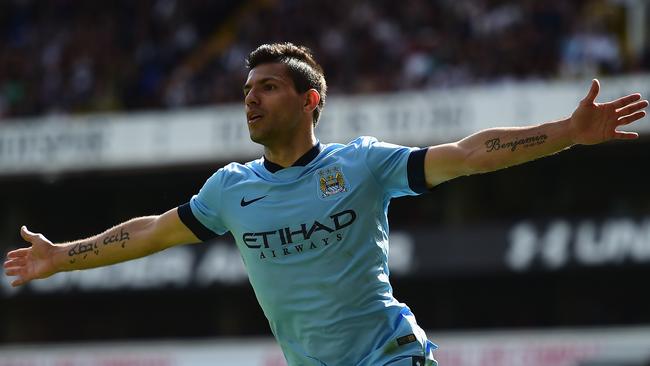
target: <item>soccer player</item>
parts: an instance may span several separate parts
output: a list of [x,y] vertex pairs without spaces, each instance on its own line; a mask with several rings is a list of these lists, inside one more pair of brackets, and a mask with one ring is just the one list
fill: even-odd
[[460,176],[497,170],[555,153],[576,144],[596,144],[615,139],[634,139],[638,134],[616,130],[620,126],[642,118],[649,103],[636,93],[607,103],[594,103],[599,91],[599,81],[593,80],[589,91],[570,117],[529,127],[486,129],[458,141],[421,149],[394,145],[368,137],[361,137],[347,144],[323,144],[315,137],[314,130],[325,104],[327,88],[323,72],[308,49],[288,43],[261,45],[246,58],[249,71],[243,90],[247,122],[251,140],[264,146],[264,157],[244,164],[232,163],[218,170],[188,202],[161,215],[135,218],[92,237],[68,243],[54,244],[41,234],[33,233],[23,226],[20,234],[32,246],[9,252],[4,267],[7,275],[17,277],[11,284],[16,286],[60,272],[103,266],[144,256],[175,245],[207,240],[230,231],[235,238],[257,298],[289,365],[370,366],[435,365],[433,351],[436,347],[426,336],[408,307],[394,298],[389,280],[387,208],[392,197],[420,194],[441,183]]

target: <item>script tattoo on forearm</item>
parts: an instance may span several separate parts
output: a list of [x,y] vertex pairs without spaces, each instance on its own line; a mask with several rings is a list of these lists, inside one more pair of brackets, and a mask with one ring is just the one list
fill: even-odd
[[[86,259],[89,252],[99,255],[100,249],[96,241],[85,243],[79,243],[73,246],[68,252],[68,256],[72,257],[69,262],[72,264],[76,262],[76,256],[83,254],[82,259]],[[104,247],[113,243],[120,243],[121,247],[124,248],[126,243],[130,238],[129,232],[122,229],[120,231],[112,234],[107,235],[102,241]]]
[[129,232],[125,231],[121,228],[119,232],[120,233],[115,233],[111,235],[107,236],[103,239],[103,243],[105,246],[114,243],[120,243],[122,248],[124,248],[126,243],[126,242],[130,240]]
[[73,246],[68,252],[69,257],[73,257],[69,260],[71,264],[75,263],[76,259],[74,257],[83,254],[82,260],[87,258],[88,252],[92,252],[96,255],[100,254],[99,253],[99,249],[96,242],[91,242],[87,243],[79,243]]
[[524,147],[524,148],[542,144],[546,142],[548,136],[544,134],[534,136],[513,140],[505,143],[501,143],[500,138],[494,138],[486,141],[485,145],[487,149],[486,153],[487,152],[497,151],[503,149],[509,149],[513,152],[520,146]]

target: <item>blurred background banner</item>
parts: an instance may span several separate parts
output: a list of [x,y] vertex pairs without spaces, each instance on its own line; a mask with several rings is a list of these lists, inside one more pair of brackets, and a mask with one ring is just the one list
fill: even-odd
[[[324,68],[330,94],[316,133],[322,142],[348,142],[361,134],[412,147],[451,142],[484,128],[533,124],[567,117],[586,93],[592,78],[601,80],[600,103],[635,92],[650,96],[650,2],[643,0],[551,0],[393,1],[191,0],[87,1],[73,0],[0,0],[0,250],[4,252],[24,245],[18,233],[22,224],[58,243],[90,236],[133,217],[158,214],[187,202],[216,170],[232,161],[243,162],[260,157],[263,149],[248,139],[241,88],[246,78],[245,55],[263,42],[289,41],[310,47]],[[420,196],[394,199],[390,207],[390,269],[396,298],[408,304],[439,349],[440,366],[650,366],[650,200],[648,170],[650,159],[650,123],[647,117],[622,129],[641,133],[638,140],[574,147],[558,154],[496,172],[457,178]],[[176,247],[142,259],[103,268],[59,274],[16,289],[0,274],[0,366],[63,365],[285,365],[256,300],[232,237],[228,234],[206,243]]]
[[[441,227],[406,231],[394,231],[390,237],[390,266],[392,278],[399,280],[413,278],[436,280],[455,275],[483,275],[567,271],[588,271],[594,268],[612,268],[641,267],[650,265],[650,217],[638,219],[627,217],[617,217],[600,220],[584,220],[577,222],[558,218],[546,223],[524,221],[508,224],[481,225],[460,230]],[[155,290],[184,291],[189,289],[206,290],[225,285],[247,285],[247,275],[234,241],[219,239],[201,245],[177,247],[143,258],[111,266],[82,271],[60,273],[41,281],[35,281],[19,288],[9,287],[9,279],[3,278],[0,296],[13,296],[23,292],[38,294],[89,292]]]
[[[548,366],[645,365],[644,361],[650,358],[650,328],[644,327],[626,328],[560,329],[552,332],[523,330],[515,331],[456,333],[446,333],[428,332],[433,339],[439,338],[441,348],[436,355],[440,364],[451,366],[479,366],[495,364],[505,366]],[[13,366],[24,365],[47,366],[67,365],[73,366],[110,365],[146,366],[218,366],[225,365],[252,366],[286,366],[283,356],[273,339],[250,338],[191,341],[174,341],[86,344],[64,344],[56,346],[42,345],[0,347],[0,366]]]
[[[170,111],[96,115],[73,117],[48,117],[8,120],[0,126],[0,174],[31,174],[100,169],[155,167],[213,161],[217,159],[253,159],[261,154],[261,149],[249,139],[242,106],[222,106]],[[495,122],[502,126],[515,126],[558,119],[570,115],[576,105],[586,94],[588,83],[564,82],[551,83],[531,82],[507,83],[490,86],[389,94],[329,99],[327,112],[317,131],[322,142],[348,142],[361,135],[372,135],[383,140],[401,144],[423,146],[454,141],[482,129],[493,127]],[[598,100],[611,100],[634,90],[650,96],[650,77],[647,73],[602,80],[604,91]],[[631,129],[637,132],[649,132],[649,124],[639,123]]]

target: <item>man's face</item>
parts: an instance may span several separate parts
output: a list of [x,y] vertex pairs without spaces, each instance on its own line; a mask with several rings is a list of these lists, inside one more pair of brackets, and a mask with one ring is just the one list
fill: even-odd
[[304,105],[304,95],[297,92],[284,64],[278,63],[259,64],[249,72],[247,80],[244,86],[246,117],[251,139],[255,142],[268,146],[274,143],[289,140],[293,137],[305,118]]

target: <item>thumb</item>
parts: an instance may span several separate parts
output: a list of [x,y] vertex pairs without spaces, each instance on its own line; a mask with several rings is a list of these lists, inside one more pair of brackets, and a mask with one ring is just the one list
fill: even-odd
[[31,243],[34,237],[38,235],[28,230],[26,226],[23,225],[21,228],[20,233],[23,239]]
[[583,100],[583,103],[589,104],[593,104],[598,94],[600,89],[600,85],[598,79],[593,79],[591,85],[589,92]]

